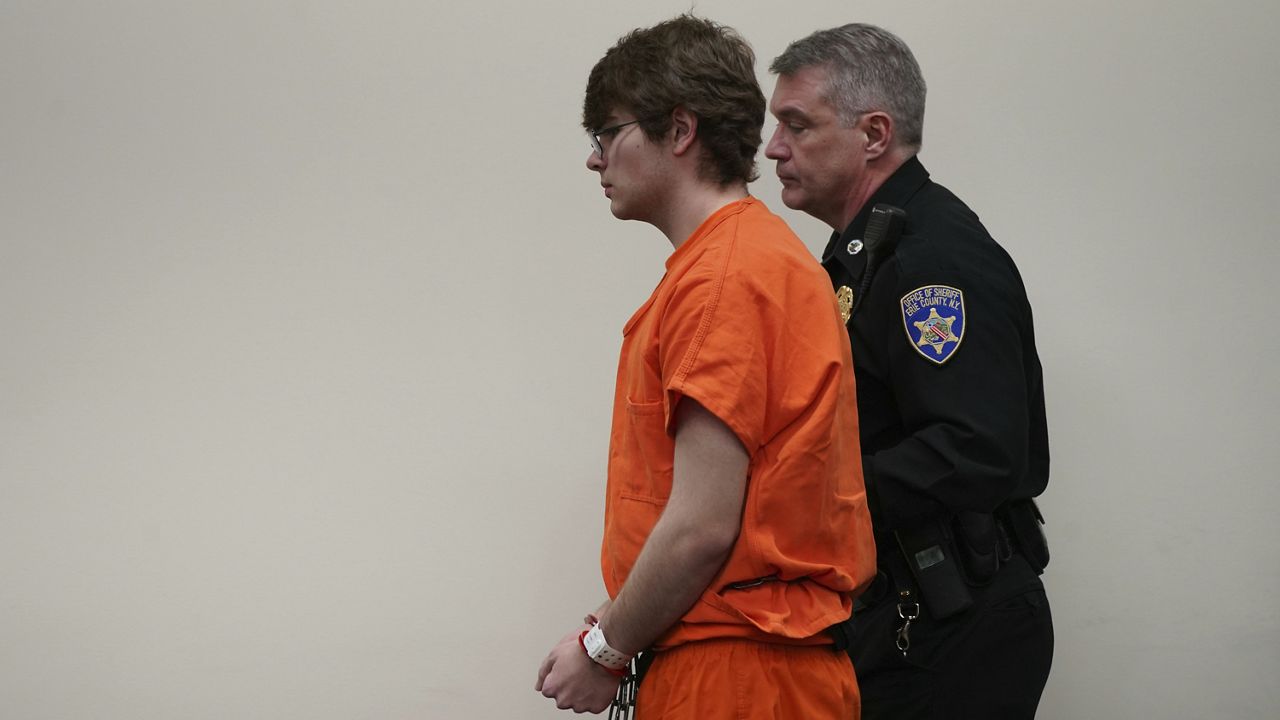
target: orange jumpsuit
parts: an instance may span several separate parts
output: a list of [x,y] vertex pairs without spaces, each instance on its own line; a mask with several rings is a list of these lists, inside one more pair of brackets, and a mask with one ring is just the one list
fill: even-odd
[[786,225],[756,198],[745,198],[717,210],[668,258],[666,276],[625,326],[615,397],[610,447],[602,568],[609,597],[617,596],[671,492],[674,449],[672,418],[681,398],[690,396],[735,432],[751,459],[740,535],[722,569],[688,612],[659,639],[656,659],[638,694],[638,718],[856,718],[858,694],[847,655],[833,651],[824,630],[850,616],[852,596],[868,584],[875,571],[874,546],[861,471],[854,383],[848,339],[825,273]]

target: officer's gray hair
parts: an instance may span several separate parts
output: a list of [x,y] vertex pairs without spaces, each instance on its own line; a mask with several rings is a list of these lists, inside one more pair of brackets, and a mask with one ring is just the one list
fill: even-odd
[[781,75],[790,75],[810,66],[825,66],[828,71],[828,86],[825,90],[826,99],[834,105],[842,123],[852,127],[860,114],[870,110],[880,110],[889,114],[895,122],[897,144],[918,150],[922,142],[926,86],[917,62],[907,45],[896,35],[874,25],[855,23],[832,29],[819,31],[792,43],[770,65],[771,72]]

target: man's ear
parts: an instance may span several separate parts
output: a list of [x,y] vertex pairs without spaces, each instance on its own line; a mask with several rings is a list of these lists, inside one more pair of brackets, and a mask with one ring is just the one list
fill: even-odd
[[670,133],[673,145],[673,153],[677,156],[685,155],[691,149],[697,133],[698,117],[679,105],[672,113],[672,127]]
[[892,148],[896,129],[891,116],[886,113],[878,111],[873,111],[862,116],[859,124],[868,139],[866,148],[867,160],[875,160],[887,153]]

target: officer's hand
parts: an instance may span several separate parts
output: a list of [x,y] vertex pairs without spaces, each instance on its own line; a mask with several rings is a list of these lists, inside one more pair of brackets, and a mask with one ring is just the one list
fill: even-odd
[[558,708],[583,712],[598,713],[608,708],[615,697],[620,683],[620,679],[589,658],[581,647],[579,640],[580,630],[566,635],[552,650],[541,665],[535,689],[547,697],[555,700]]

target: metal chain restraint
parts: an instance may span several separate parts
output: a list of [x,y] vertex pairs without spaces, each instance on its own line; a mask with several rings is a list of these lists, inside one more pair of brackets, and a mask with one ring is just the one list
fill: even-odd
[[631,720],[635,702],[637,685],[636,662],[634,657],[628,664],[626,673],[621,680],[616,697],[610,706],[608,720]]

